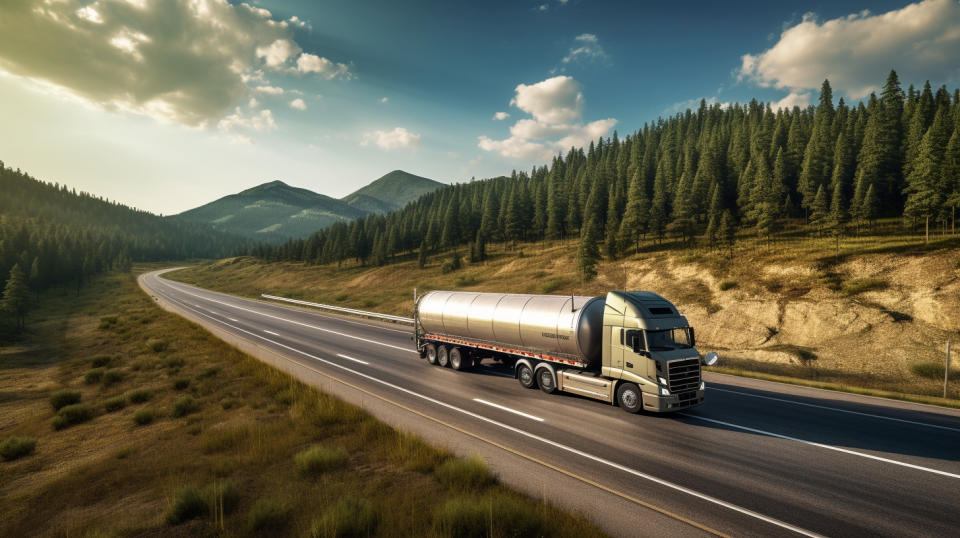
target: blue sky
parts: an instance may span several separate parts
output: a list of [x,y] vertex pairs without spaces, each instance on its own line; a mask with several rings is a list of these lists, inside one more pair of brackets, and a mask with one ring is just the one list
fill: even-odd
[[829,75],[838,98],[863,99],[895,67],[904,82],[956,83],[960,69],[960,5],[955,1],[790,3],[786,2],[720,3],[563,1],[443,2],[258,1],[248,4],[218,0],[178,0],[161,5],[151,0],[10,0],[0,7],[0,103],[0,159],[46,180],[56,181],[156,212],[175,213],[274,178],[339,198],[394,168],[448,182],[488,177],[544,163],[555,151],[618,131],[625,133],[705,99],[721,104],[758,98],[781,107],[814,103],[819,82]]

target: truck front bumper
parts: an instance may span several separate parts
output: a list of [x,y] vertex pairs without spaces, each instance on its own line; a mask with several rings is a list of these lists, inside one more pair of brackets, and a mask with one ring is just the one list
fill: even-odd
[[645,392],[642,394],[643,408],[645,411],[658,412],[671,412],[691,408],[703,403],[705,390],[699,390],[683,394],[679,394],[666,396]]

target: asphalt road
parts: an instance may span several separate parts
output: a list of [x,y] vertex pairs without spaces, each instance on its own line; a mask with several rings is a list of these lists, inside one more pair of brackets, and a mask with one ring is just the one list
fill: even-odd
[[505,482],[585,514],[613,535],[852,536],[960,536],[960,411],[707,373],[707,403],[675,415],[631,415],[605,403],[564,394],[550,395],[521,387],[508,372],[491,365],[464,372],[432,366],[417,356],[406,327],[328,315],[204,290],[147,273],[140,278],[141,286],[165,307],[198,322],[222,338],[318,386],[361,405],[385,421],[465,454],[481,454]]

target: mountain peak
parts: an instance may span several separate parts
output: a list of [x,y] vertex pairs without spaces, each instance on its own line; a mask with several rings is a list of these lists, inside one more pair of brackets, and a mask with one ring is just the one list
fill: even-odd
[[342,200],[355,207],[361,208],[368,212],[384,213],[401,208],[412,201],[445,185],[444,184],[424,177],[415,175],[399,169],[388,173],[362,188],[346,196]]
[[279,188],[291,188],[289,185],[280,180],[276,180],[268,182],[250,188],[240,192],[239,195],[253,195]]

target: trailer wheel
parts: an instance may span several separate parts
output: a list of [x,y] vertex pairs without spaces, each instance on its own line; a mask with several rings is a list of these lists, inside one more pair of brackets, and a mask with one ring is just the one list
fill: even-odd
[[437,348],[433,343],[428,343],[425,347],[425,353],[428,363],[435,365],[437,364]]
[[616,393],[618,405],[627,412],[636,414],[642,409],[642,396],[637,384],[627,382],[620,385],[617,389]]
[[465,370],[467,366],[465,361],[470,360],[463,357],[463,353],[459,347],[453,347],[449,352],[449,359],[450,367],[458,371]]
[[521,364],[517,370],[517,377],[521,385],[527,388],[536,388],[536,380],[533,370],[526,364]]
[[441,345],[437,349],[437,364],[442,367],[449,367],[449,357],[448,350],[446,346]]
[[548,368],[544,367],[537,372],[537,381],[542,391],[548,394],[552,394],[556,392],[557,388],[557,384],[552,372]]

